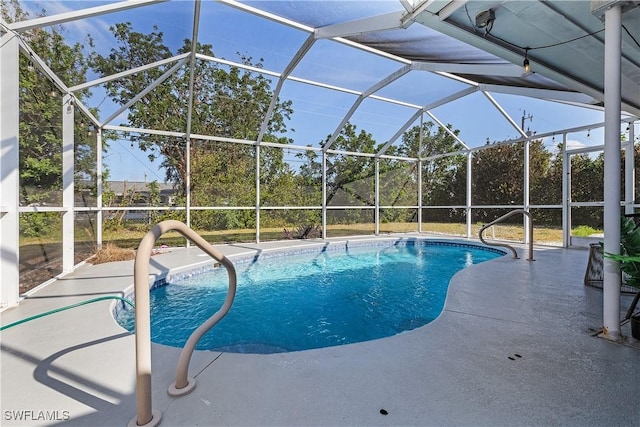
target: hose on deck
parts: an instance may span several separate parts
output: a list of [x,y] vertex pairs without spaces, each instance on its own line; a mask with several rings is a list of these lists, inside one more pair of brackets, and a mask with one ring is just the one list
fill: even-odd
[[53,314],[91,303],[112,299],[119,300],[129,305],[133,308],[135,307],[133,302],[130,300],[122,297],[116,296],[103,296],[67,306],[52,310],[46,312],[31,316],[9,324],[0,327],[0,331],[19,325],[23,323]]

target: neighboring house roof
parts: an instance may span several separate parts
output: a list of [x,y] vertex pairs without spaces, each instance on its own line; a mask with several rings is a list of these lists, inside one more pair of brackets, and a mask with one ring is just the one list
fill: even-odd
[[[117,195],[122,195],[125,191],[129,191],[133,190],[137,192],[148,192],[148,186],[149,182],[131,181],[108,181],[105,183],[105,187],[111,190]],[[167,183],[158,183],[160,193],[174,193],[174,188],[173,184]]]

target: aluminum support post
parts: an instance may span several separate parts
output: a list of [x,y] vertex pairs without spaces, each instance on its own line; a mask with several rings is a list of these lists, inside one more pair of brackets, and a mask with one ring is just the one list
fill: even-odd
[[418,211],[417,215],[418,223],[418,232],[421,233],[422,231],[422,212],[423,208],[422,199],[422,167],[423,163],[422,160],[418,160],[417,165],[418,169],[417,174],[417,179],[418,187],[417,196],[418,200],[417,201]]
[[471,208],[472,202],[472,170],[473,152],[469,151],[467,154],[467,165],[466,188],[466,237],[471,238],[472,233],[471,229],[472,225],[472,212]]
[[[530,199],[530,140],[524,141],[523,154],[523,206],[525,211],[529,213]],[[532,226],[531,216],[527,215],[524,215],[523,226],[523,233],[524,237],[523,240],[525,244],[529,244],[529,235],[528,230],[530,230]]]
[[628,139],[625,146],[625,214],[634,214],[635,187],[635,162],[634,141],[635,137],[634,132],[634,124],[629,122]]
[[0,47],[0,112],[0,173],[0,278],[0,310],[8,307],[17,305],[19,296],[19,215],[18,211],[19,199],[19,139],[19,49],[18,38],[14,36]]
[[563,139],[561,151],[562,155],[562,219],[563,241],[563,247],[568,248],[571,242],[571,197],[570,193],[571,185],[571,169],[570,156],[567,152],[567,133],[563,134]]
[[377,157],[375,160],[375,186],[374,190],[375,194],[374,193],[375,201],[375,211],[374,215],[375,227],[375,235],[378,236],[380,232],[380,196],[379,192],[380,186],[380,177],[379,160]]
[[322,238],[325,239],[327,238],[327,175],[327,154],[325,150],[322,153],[322,220]]
[[256,206],[255,208],[256,218],[256,243],[260,243],[260,169],[260,156],[261,154],[260,145],[256,144],[255,149],[255,157],[256,161],[255,174],[256,174],[255,179],[256,201],[255,199]]
[[[604,57],[605,109],[604,185],[604,252],[618,254],[620,250],[620,180],[620,149],[621,85],[621,5],[615,5],[605,12],[605,53]],[[618,262],[604,257],[603,304],[603,335],[616,340],[620,335],[620,292],[621,274]]]
[[63,97],[62,109],[62,204],[64,209],[62,225],[62,253],[63,259],[62,272],[69,272],[73,270],[74,262],[75,239],[74,230],[74,177],[75,173],[74,162],[74,133],[75,115],[74,98],[68,94]]

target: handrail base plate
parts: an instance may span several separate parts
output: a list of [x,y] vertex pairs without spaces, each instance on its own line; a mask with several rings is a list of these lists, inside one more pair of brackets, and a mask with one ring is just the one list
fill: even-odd
[[138,420],[137,416],[132,419],[127,425],[127,427],[155,427],[159,425],[161,420],[161,411],[156,409],[152,409],[152,417],[150,421],[145,424],[142,425],[138,424]]
[[185,387],[178,389],[175,382],[171,384],[167,392],[170,396],[175,397],[183,396],[192,392],[196,385],[196,380],[192,377],[187,377],[187,384]]

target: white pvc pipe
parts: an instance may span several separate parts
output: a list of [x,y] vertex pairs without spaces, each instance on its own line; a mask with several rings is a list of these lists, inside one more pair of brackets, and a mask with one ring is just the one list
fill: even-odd
[[375,160],[375,180],[374,184],[375,188],[374,187],[375,209],[374,213],[375,229],[374,233],[377,237],[380,232],[380,169],[379,165],[380,161],[377,157]]
[[[605,53],[604,75],[605,121],[604,176],[604,252],[616,254],[620,253],[620,219],[621,215],[620,202],[620,149],[621,83],[621,5],[615,5],[605,12]],[[605,257],[604,262],[603,293],[603,336],[617,339],[620,335],[620,292],[621,274],[618,262]]]
[[423,164],[422,160],[418,160],[417,167],[418,168],[417,173],[417,179],[418,187],[417,192],[418,210],[417,214],[418,224],[418,232],[421,233],[422,231],[422,212],[423,208],[422,195],[422,170]]
[[569,247],[571,242],[571,195],[570,191],[571,185],[571,165],[570,161],[571,157],[567,152],[567,134],[563,133],[562,154],[562,219],[563,241],[563,247]]
[[634,142],[635,136],[633,123],[629,123],[628,139],[625,148],[625,214],[634,214],[635,186],[635,163]]
[[[531,140],[527,140],[524,142],[523,153],[523,196],[523,205],[525,211],[529,212],[530,208],[530,144]],[[524,215],[524,221],[523,225],[525,230],[531,229],[530,219],[529,215]],[[525,232],[524,237],[524,243],[528,244],[529,234]]]
[[472,221],[472,188],[472,178],[473,152],[469,151],[467,154],[466,170],[467,174],[466,179],[466,237],[471,239]]
[[74,215],[74,188],[75,163],[74,150],[74,114],[73,97],[67,94],[63,96],[61,108],[62,112],[62,182],[63,186],[62,195],[62,203],[65,210],[62,216],[63,221],[62,228],[63,233],[62,256],[63,265],[62,272],[69,272],[73,270],[75,250]]
[[322,238],[325,239],[327,238],[327,155],[324,150],[322,153],[322,220]]

